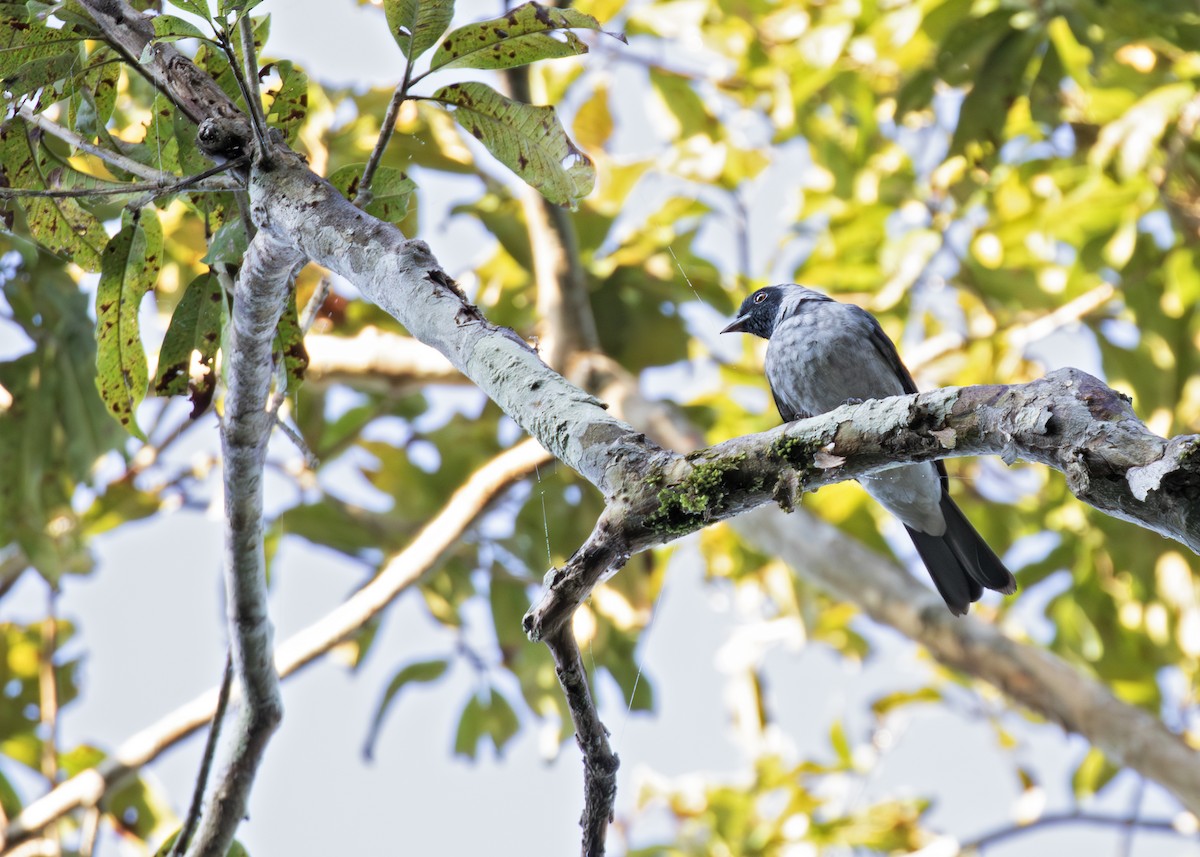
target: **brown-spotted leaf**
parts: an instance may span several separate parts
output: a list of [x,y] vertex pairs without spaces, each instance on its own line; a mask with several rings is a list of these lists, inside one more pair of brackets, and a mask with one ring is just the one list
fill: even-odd
[[530,105],[508,99],[482,83],[468,82],[442,87],[432,98],[453,108],[455,119],[498,159],[552,202],[573,208],[594,189],[595,169],[590,159],[571,142],[552,107]]
[[[67,258],[86,270],[95,271],[100,269],[100,253],[108,239],[100,222],[74,199],[28,198],[22,201],[30,232],[36,241],[51,252]],[[59,186],[58,177],[63,174],[63,166],[49,158],[40,144],[40,133],[31,129],[22,121],[14,119],[0,127],[0,184],[24,189],[41,190]]]
[[218,277],[211,270],[192,280],[172,316],[160,353],[154,391],[159,396],[188,395],[192,405],[192,419],[196,418],[206,411],[214,396],[217,381],[215,362],[220,343],[225,313],[224,293]]
[[[432,57],[430,71],[459,67],[482,69],[501,69],[519,66],[537,61],[587,53],[588,48],[570,29],[601,30],[598,21],[589,15],[574,10],[549,7],[530,2],[510,10],[504,17],[463,26],[449,34]],[[613,34],[615,38],[625,41],[623,36]]]
[[148,370],[145,352],[141,341],[138,315],[143,296],[154,287],[161,264],[163,245],[162,228],[152,208],[146,208],[137,216],[124,213],[121,228],[109,241],[102,254],[101,273],[96,295],[97,388],[109,413],[134,436],[145,439],[134,418],[136,408],[146,395],[148,384]]
[[[370,200],[363,208],[369,214],[387,222],[400,223],[406,216],[411,195],[417,185],[400,169],[384,166],[377,169],[370,188]],[[357,198],[365,164],[359,163],[342,166],[329,176],[329,182],[352,201]]]
[[411,62],[433,46],[448,27],[453,16],[454,0],[384,0],[384,8],[390,33],[406,58]]

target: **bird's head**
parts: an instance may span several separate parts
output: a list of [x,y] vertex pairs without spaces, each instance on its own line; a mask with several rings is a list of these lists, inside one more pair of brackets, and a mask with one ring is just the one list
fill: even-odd
[[754,292],[743,301],[735,318],[721,333],[743,332],[769,339],[778,323],[795,312],[805,300],[830,300],[826,296],[805,287],[793,284],[784,284],[764,287]]

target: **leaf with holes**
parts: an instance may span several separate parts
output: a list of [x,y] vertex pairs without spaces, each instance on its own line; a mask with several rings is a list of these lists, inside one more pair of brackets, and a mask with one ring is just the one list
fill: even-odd
[[471,82],[449,85],[438,90],[432,98],[453,108],[455,119],[498,159],[552,202],[573,208],[592,191],[595,183],[595,169],[590,159],[573,144],[562,127],[552,107],[530,105],[508,99],[484,84]]
[[[100,270],[100,254],[108,239],[100,222],[74,199],[27,198],[22,203],[30,232],[36,241],[52,253],[68,258],[87,271]],[[32,130],[23,121],[13,120],[0,128],[0,185],[33,190],[42,190],[58,186],[66,168],[52,160],[40,143],[40,133]]]
[[7,79],[30,62],[57,57],[65,53],[76,53],[83,42],[83,34],[71,27],[55,28],[49,27],[35,16],[31,16],[25,6],[7,2],[0,7],[0,78]]
[[[416,186],[406,173],[394,167],[379,167],[376,172],[370,188],[370,200],[364,207],[364,211],[382,220],[393,223],[401,222],[407,214],[410,197]],[[365,164],[360,163],[343,166],[330,175],[328,181],[352,202],[358,194],[360,182]]]
[[[504,69],[528,64],[540,60],[558,58],[586,53],[589,48],[570,29],[587,29],[600,31],[600,25],[595,18],[572,9],[560,9],[527,3],[512,10],[503,17],[464,26],[450,33],[433,56],[430,71],[459,67],[483,69]],[[608,34],[623,41],[624,35]]]
[[434,45],[449,25],[454,11],[454,0],[384,0],[384,8],[389,30],[406,59],[411,62]]
[[224,294],[218,277],[211,270],[191,281],[173,314],[160,353],[154,391],[159,396],[188,395],[192,405],[191,417],[195,419],[207,410],[216,390],[215,360],[221,340],[225,310]]
[[139,328],[139,312],[143,297],[154,287],[161,262],[163,243],[162,228],[152,208],[146,208],[138,218],[126,212],[122,218],[122,227],[109,241],[102,254],[101,273],[96,295],[97,387],[109,413],[133,435],[145,439],[134,418],[135,409],[145,396],[148,385],[148,368]]
[[271,104],[266,117],[269,125],[281,129],[289,145],[295,142],[301,125],[307,115],[308,103],[308,78],[306,74],[289,61],[278,61],[262,68],[261,75],[272,69],[281,77],[279,87],[267,93],[271,98]]

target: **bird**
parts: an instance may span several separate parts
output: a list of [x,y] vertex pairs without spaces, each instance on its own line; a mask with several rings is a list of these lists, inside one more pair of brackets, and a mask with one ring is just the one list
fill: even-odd
[[[775,403],[785,423],[821,414],[845,404],[919,392],[894,345],[872,314],[855,305],[840,302],[816,290],[795,284],[780,284],[757,289],[743,301],[735,318],[721,333],[744,332],[768,340],[764,369]],[[1015,578],[951,499],[945,467],[940,460],[902,466],[858,478],[865,490],[904,524],[937,589],[953,614],[964,615],[986,588],[1010,595],[1016,591]]]

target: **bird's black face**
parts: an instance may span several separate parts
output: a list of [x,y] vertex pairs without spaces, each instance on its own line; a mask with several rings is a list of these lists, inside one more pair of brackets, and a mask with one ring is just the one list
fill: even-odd
[[723,329],[720,333],[739,332],[749,333],[768,340],[774,329],[783,295],[783,290],[777,286],[769,286],[756,291],[743,301],[733,322]]

